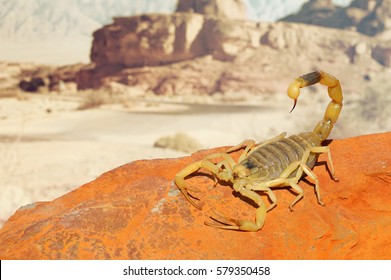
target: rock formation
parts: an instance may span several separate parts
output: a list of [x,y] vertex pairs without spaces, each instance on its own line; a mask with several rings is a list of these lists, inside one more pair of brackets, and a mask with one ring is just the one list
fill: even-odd
[[235,21],[222,18],[207,17],[194,13],[175,13],[171,15],[145,15],[126,18],[115,18],[114,23],[96,31],[94,35],[94,39],[91,54],[91,60],[98,65],[121,65],[126,67],[157,66],[173,63],[211,54],[216,58],[222,60],[231,60],[239,53],[249,47],[258,47],[260,33],[252,30],[256,23]]
[[383,32],[391,29],[390,20],[391,22],[391,0],[377,0],[372,10],[362,20],[358,25],[358,31],[368,35],[376,35]]
[[206,16],[213,17],[223,18],[242,19],[247,19],[246,8],[242,0],[212,0],[208,1],[188,0],[179,0],[178,2],[176,12],[192,12],[202,14]]
[[161,137],[154,142],[154,147],[166,148],[184,152],[188,153],[192,153],[200,149],[201,149],[202,145],[196,140],[184,133],[176,133],[178,134],[167,136],[165,136]]
[[333,24],[333,22],[329,22],[329,19],[336,12],[341,9],[333,4],[332,0],[311,0],[305,3],[304,3],[301,9],[298,13],[293,15],[289,15],[281,20],[282,21],[297,22],[301,22],[305,23],[325,26],[326,23]]
[[[69,65],[57,67],[45,65],[38,65],[26,63],[7,63],[5,62],[0,65],[0,70],[9,77],[7,77],[8,84],[8,88],[15,91],[17,88],[23,91],[30,92],[40,92],[40,93],[52,91],[61,92],[65,91],[68,92],[77,92],[76,76],[80,70],[86,67],[84,64],[78,63],[80,64]],[[0,82],[0,91],[3,87]],[[12,72],[9,74],[6,72]]]
[[[136,86],[160,95],[175,95],[224,93],[228,91],[243,91],[252,93],[275,92],[279,90],[273,83],[262,83],[270,77],[292,78],[292,73],[301,74],[309,69],[336,68],[333,73],[340,75],[339,71],[352,75],[360,69],[370,66],[371,71],[382,71],[377,64],[387,67],[387,52],[380,55],[372,55],[372,49],[378,46],[377,40],[355,32],[280,22],[276,23],[262,23],[216,18],[209,18],[193,13],[176,13],[172,15],[151,15],[115,19],[114,23],[96,31],[92,51],[93,66],[83,68],[77,76],[77,82],[80,89],[99,87],[111,81],[122,83],[129,86]],[[386,42],[382,49],[387,48]]]
[[199,34],[204,24],[204,16],[192,13],[177,13],[172,15],[145,15],[126,18],[115,18],[114,23],[99,30],[94,33],[94,41],[91,53],[91,60],[98,65],[115,64],[129,67],[146,66],[156,66],[188,59],[203,55],[207,52],[205,43],[203,39]]
[[[187,0],[178,2],[177,12],[170,15],[153,14],[124,18],[115,18],[113,23],[95,31],[91,55],[92,65],[81,70],[76,78],[79,89],[96,88],[106,85],[111,82],[122,83],[128,86],[141,88],[145,91],[160,95],[196,95],[235,92],[246,92],[252,94],[280,91],[275,77],[282,79],[292,78],[292,73],[300,74],[311,69],[328,69],[336,75],[343,76],[347,73],[351,76],[376,76],[389,66],[389,42],[365,36],[351,30],[337,30],[284,22],[272,23],[260,23],[232,18],[222,14],[212,12],[216,4],[219,10],[226,9],[222,1],[191,1]],[[304,5],[299,17],[302,21],[321,25],[330,24],[341,25],[346,28],[356,25],[372,12],[376,11],[385,1],[373,5],[371,1],[354,1],[350,7],[345,9],[335,6],[331,1],[318,1],[312,0]],[[357,91],[362,89],[363,85],[357,83]],[[237,3],[232,5],[242,5],[240,1],[231,1]],[[371,73],[362,75],[362,71]],[[274,77],[274,81],[270,81],[269,77]],[[281,85],[286,82],[281,80]]]
[[104,87],[108,88],[112,84],[122,84],[138,91],[159,95],[176,96],[212,95],[216,94],[245,93],[250,98],[255,95],[267,93],[271,94],[283,91],[292,78],[315,69],[324,69],[339,77],[343,81],[355,80],[355,83],[344,83],[346,92],[362,93],[365,87],[387,88],[383,81],[385,76],[389,76],[391,56],[390,32],[384,31],[377,36],[369,37],[355,31],[366,19],[380,19],[384,24],[377,25],[372,22],[370,26],[387,26],[388,8],[387,0],[356,0],[347,8],[336,7],[331,1],[310,1],[304,5],[296,19],[314,24],[346,28],[342,29],[328,28],[287,22],[267,23],[256,22],[233,18],[215,11],[224,11],[228,9],[223,3],[242,6],[241,1],[185,1],[178,1],[177,13],[169,14],[154,14],[115,18],[112,24],[103,27],[95,32],[91,55],[92,63],[69,75],[59,70],[44,76],[34,74],[33,78],[39,77],[49,82],[49,90],[59,88],[62,82],[76,83],[79,90]]
[[37,92],[39,89],[40,88],[45,86],[45,82],[43,78],[35,77],[33,78],[30,79],[32,80],[24,80],[20,81],[18,85],[21,90],[28,92]]
[[114,23],[94,32],[94,40],[91,53],[91,60],[98,65],[113,64],[123,65],[128,67],[147,66],[156,66],[191,59],[195,57],[202,56],[214,51],[216,40],[211,40],[216,36],[223,34],[231,28],[234,33],[234,26],[221,26],[221,23],[217,24],[213,19],[220,18],[244,19],[246,17],[244,5],[241,0],[233,0],[193,1],[183,0],[178,2],[177,13],[170,15],[146,15],[122,18],[114,18]]
[[391,46],[387,45],[383,46],[380,44],[373,48],[372,53],[372,57],[380,63],[385,66],[389,68],[391,68]]
[[353,29],[370,36],[376,35],[384,32],[390,29],[389,21],[391,20],[391,0],[355,0],[346,8],[339,7],[333,4],[331,0],[326,1],[322,0],[311,0],[302,6],[301,10],[296,14],[285,17],[280,21],[297,22],[318,25],[327,27],[349,29]]
[[303,180],[299,183],[306,195],[295,207],[295,211],[291,212],[288,207],[294,196],[286,189],[274,190],[278,200],[278,206],[268,213],[265,226],[256,233],[225,231],[203,225],[213,209],[232,217],[254,219],[255,208],[239,197],[235,197],[229,185],[218,185],[213,188],[213,180],[201,174],[188,179],[189,184],[195,185],[202,191],[196,194],[204,205],[202,212],[195,208],[186,200],[173,183],[174,175],[187,165],[202,158],[211,153],[221,151],[226,148],[200,151],[191,156],[177,159],[157,159],[132,162],[104,174],[94,181],[52,201],[35,203],[22,207],[8,220],[0,231],[0,259],[222,259],[390,259],[389,233],[391,229],[391,206],[389,202],[391,195],[391,156],[388,151],[391,144],[391,133],[386,133],[332,141],[330,146],[336,172],[341,182],[333,182],[325,165],[327,156],[322,154],[314,171],[318,176],[325,207],[318,204],[310,180]]

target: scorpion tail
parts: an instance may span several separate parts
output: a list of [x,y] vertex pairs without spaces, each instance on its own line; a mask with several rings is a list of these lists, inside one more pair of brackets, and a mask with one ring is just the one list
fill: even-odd
[[291,111],[292,112],[295,107],[297,103],[298,96],[300,95],[300,88],[306,87],[314,84],[319,83],[328,87],[328,94],[332,100],[328,105],[323,118],[316,126],[313,132],[317,135],[323,140],[327,138],[337,120],[342,109],[342,103],[343,99],[342,90],[338,79],[327,73],[322,71],[317,71],[302,76],[296,79],[292,82],[288,88],[288,96],[294,100],[294,105]]

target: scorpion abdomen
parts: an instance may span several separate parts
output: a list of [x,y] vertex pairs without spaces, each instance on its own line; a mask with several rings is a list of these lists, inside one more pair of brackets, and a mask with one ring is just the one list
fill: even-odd
[[[298,135],[294,135],[263,145],[256,149],[244,160],[240,164],[248,169],[251,177],[261,178],[265,180],[270,180],[276,178],[294,161],[301,160],[305,151],[311,147],[319,146],[321,141],[320,137],[310,131],[309,133],[303,133]],[[310,169],[314,166],[318,155],[310,154],[306,164]],[[291,177],[295,176],[296,172],[292,172]]]

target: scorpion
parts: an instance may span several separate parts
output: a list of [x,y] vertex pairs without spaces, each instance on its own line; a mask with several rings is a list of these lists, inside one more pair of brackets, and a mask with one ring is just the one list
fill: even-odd
[[[204,223],[215,228],[244,231],[258,231],[264,226],[266,213],[277,205],[277,199],[271,188],[282,187],[290,187],[296,195],[289,207],[291,211],[296,203],[304,197],[304,190],[297,184],[302,176],[306,175],[316,183],[314,188],[318,203],[323,206],[319,186],[318,177],[312,170],[317,161],[318,157],[321,153],[327,153],[330,175],[334,181],[339,181],[335,174],[329,146],[322,146],[322,142],[328,137],[341,112],[343,99],[341,86],[339,80],[324,71],[317,71],[302,76],[292,81],[287,90],[287,94],[294,102],[291,113],[296,106],[301,88],[319,83],[328,87],[328,93],[331,100],[328,105],[323,118],[315,127],[313,131],[287,137],[285,132],[267,141],[258,143],[253,140],[246,140],[236,146],[229,148],[225,152],[212,154],[199,161],[193,163],[181,170],[175,177],[174,182],[187,200],[195,207],[201,210],[201,206],[195,202],[197,198],[190,192],[199,192],[197,188],[187,186],[185,178],[202,168],[211,172],[214,177],[215,183],[219,180],[231,183],[234,191],[251,200],[257,205],[254,221],[229,218],[213,210],[214,216],[210,216],[211,220]],[[257,192],[266,192],[271,203],[268,209],[260,196]],[[236,163],[231,154],[239,150],[243,150]]]

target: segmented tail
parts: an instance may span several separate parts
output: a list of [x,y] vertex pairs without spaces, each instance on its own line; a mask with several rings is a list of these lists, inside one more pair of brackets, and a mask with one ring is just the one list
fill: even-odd
[[287,92],[289,97],[293,99],[294,103],[293,108],[291,109],[291,113],[297,104],[297,100],[300,94],[300,88],[301,88],[319,83],[328,87],[328,93],[331,99],[332,99],[328,105],[326,109],[325,114],[323,118],[316,126],[313,132],[319,136],[324,141],[329,135],[334,125],[338,119],[340,113],[342,109],[343,96],[341,86],[339,80],[333,76],[325,72],[321,71],[317,71],[304,75],[294,80],[289,86]]

